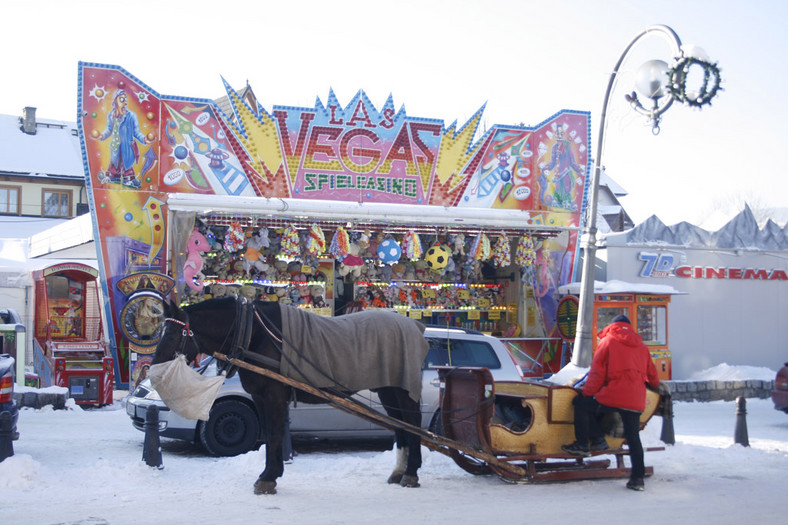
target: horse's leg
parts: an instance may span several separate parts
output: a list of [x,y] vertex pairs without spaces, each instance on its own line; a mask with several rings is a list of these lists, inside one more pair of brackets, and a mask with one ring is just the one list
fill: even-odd
[[282,476],[284,469],[284,464],[282,454],[282,442],[284,431],[287,404],[289,399],[289,388],[283,385],[277,384],[266,389],[264,393],[258,393],[252,394],[259,415],[265,426],[264,430],[266,441],[266,463],[264,471],[260,474],[254,485],[254,494],[276,494],[276,479]]
[[[421,453],[421,441],[419,436],[398,428],[394,431],[395,437],[397,459],[394,469],[388,479],[388,483],[396,483],[406,487],[419,487],[418,472],[422,462]],[[420,404],[411,400],[406,391],[398,388],[381,388],[378,392],[379,397],[388,415],[396,419],[410,424],[419,427],[421,422]]]

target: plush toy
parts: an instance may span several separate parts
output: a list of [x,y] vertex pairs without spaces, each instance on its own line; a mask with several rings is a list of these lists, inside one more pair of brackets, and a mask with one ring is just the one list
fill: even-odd
[[390,282],[392,278],[393,271],[391,265],[385,265],[381,268],[380,273],[381,277],[381,281],[386,282]]
[[197,292],[201,292],[204,287],[203,280],[204,276],[201,272],[203,265],[201,253],[210,250],[210,245],[204,236],[195,228],[187,241],[186,252],[187,257],[183,269],[183,275],[187,286]]
[[341,277],[350,276],[354,278],[359,278],[362,274],[362,270],[365,266],[362,258],[354,255],[347,255],[341,264],[338,272]]
[[265,261],[262,254],[264,248],[270,245],[267,228],[262,228],[254,233],[247,241],[246,246],[246,250],[243,264],[245,273],[250,274],[253,269],[258,273],[263,274],[268,271],[269,266]]
[[510,241],[506,233],[503,233],[496,242],[493,249],[493,263],[496,267],[501,268],[508,267],[511,263]]
[[349,236],[344,228],[340,226],[336,231],[328,250],[328,251],[336,260],[341,262],[345,256],[349,253],[350,245],[350,241]]
[[297,229],[291,225],[286,228],[282,235],[281,250],[280,254],[283,259],[293,259],[301,256],[300,240]]
[[406,259],[413,261],[421,259],[423,254],[422,244],[418,235],[415,231],[411,230],[403,236],[401,249]]
[[416,279],[415,269],[415,265],[411,262],[409,260],[406,264],[405,274],[404,278],[408,281],[415,281]]
[[450,278],[454,279],[454,275],[456,268],[456,264],[453,258],[449,257],[446,265],[441,271],[441,275]]
[[309,288],[313,306],[321,308],[326,306],[325,300],[324,298],[325,294],[325,290],[324,286],[320,285],[311,285]]
[[396,263],[392,265],[393,279],[398,280],[405,280],[406,265],[401,263]]
[[235,280],[243,278],[245,274],[244,265],[243,261],[240,259],[234,259],[230,266],[230,271],[228,277],[231,279]]
[[374,261],[368,260],[366,263],[366,276],[367,280],[372,281],[376,281],[379,277],[379,272],[377,267]]
[[455,235],[453,242],[453,248],[452,255],[458,255],[465,256],[465,236],[462,232]]
[[387,238],[377,246],[377,255],[383,264],[395,264],[399,259],[402,252],[400,245],[392,238]]
[[238,221],[232,223],[225,234],[224,241],[224,248],[226,251],[233,252],[241,250],[244,248],[245,240],[245,235],[242,226]]
[[445,267],[451,257],[451,253],[447,247],[443,245],[433,245],[426,252],[424,259],[431,270],[439,270]]
[[243,285],[240,290],[240,295],[250,301],[255,300],[258,294],[258,288],[254,286],[250,285]]
[[359,255],[365,258],[369,258],[373,256],[373,252],[370,251],[370,229],[365,229],[363,233],[360,234],[358,239],[356,242],[359,248]]

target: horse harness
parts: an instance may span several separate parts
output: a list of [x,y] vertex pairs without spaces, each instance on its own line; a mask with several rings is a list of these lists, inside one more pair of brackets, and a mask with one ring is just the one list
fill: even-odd
[[[239,300],[237,303],[236,320],[229,351],[225,353],[229,358],[254,361],[277,370],[280,369],[280,362],[272,358],[255,353],[249,350],[255,318],[279,346],[273,345],[281,351],[282,339],[275,334],[261,318],[253,303],[245,300]],[[163,320],[179,324],[182,328],[182,338],[176,354],[184,354],[185,346],[188,339],[192,338],[198,353],[203,353],[197,337],[190,327],[188,313],[184,312],[186,316],[186,321],[168,317]],[[219,364],[218,373],[225,372],[228,378],[233,376],[238,367],[228,361]]]

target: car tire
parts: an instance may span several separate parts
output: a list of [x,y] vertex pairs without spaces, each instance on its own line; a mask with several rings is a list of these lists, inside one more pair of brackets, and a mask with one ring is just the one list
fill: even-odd
[[257,444],[260,433],[260,424],[255,410],[247,404],[238,400],[217,401],[210,410],[208,421],[199,423],[199,439],[206,451],[215,456],[235,456],[253,450]]

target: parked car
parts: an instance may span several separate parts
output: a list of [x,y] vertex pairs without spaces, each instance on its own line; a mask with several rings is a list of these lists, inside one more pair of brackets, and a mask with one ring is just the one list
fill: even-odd
[[0,414],[6,412],[10,413],[12,440],[18,439],[19,435],[17,431],[18,411],[13,399],[15,372],[15,359],[8,354],[0,354]]
[[771,395],[775,408],[776,409],[788,413],[788,363],[787,361],[777,373],[775,380],[774,390],[773,390]]
[[[237,374],[224,382],[210,413],[208,422],[184,419],[166,406],[146,378],[125,401],[127,412],[135,428],[144,431],[145,418],[148,407],[154,404],[159,408],[159,431],[161,436],[199,443],[211,454],[219,456],[234,456],[260,446],[263,433],[262,424],[257,415],[250,395],[244,391]],[[501,341],[496,338],[472,330],[429,327],[424,332],[430,348],[423,366],[422,406],[422,427],[436,432],[440,432],[440,386],[436,366],[466,366],[485,367],[491,370],[496,380],[518,381],[523,379],[521,371]],[[362,439],[391,437],[390,431],[356,416],[324,404],[299,403],[290,404],[290,430],[293,438]],[[358,401],[382,413],[383,409],[376,394],[363,390],[354,396]],[[205,374],[216,375],[215,363],[206,369]]]

